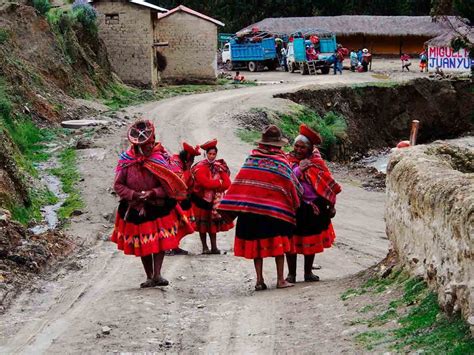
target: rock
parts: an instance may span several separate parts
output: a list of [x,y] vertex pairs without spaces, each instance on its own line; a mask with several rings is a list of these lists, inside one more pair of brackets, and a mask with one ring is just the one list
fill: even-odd
[[164,341],[164,346],[168,348],[172,347],[174,343],[170,340],[168,339]]
[[107,326],[103,326],[101,330],[102,334],[105,335],[109,335],[111,331],[111,328]]
[[88,149],[92,147],[93,146],[93,142],[90,140],[86,138],[81,138],[77,141],[76,145],[76,149]]
[[197,306],[198,309],[202,309],[205,308],[205,305],[201,304]]
[[474,326],[474,316],[470,316],[467,321],[469,322],[467,323],[471,326]]
[[84,212],[80,210],[74,210],[71,214],[71,216],[79,216],[83,214]]
[[9,221],[11,218],[11,212],[9,210],[3,209],[0,208],[0,221]]

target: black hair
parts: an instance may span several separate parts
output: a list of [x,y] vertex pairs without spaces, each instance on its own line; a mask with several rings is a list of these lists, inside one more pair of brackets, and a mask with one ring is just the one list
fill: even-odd
[[186,164],[189,159],[189,156],[188,151],[187,153],[184,149],[180,151],[178,156],[179,156],[180,161],[184,164]]
[[216,147],[212,147],[210,148],[206,150],[205,149],[206,153],[208,153],[212,150],[215,150],[217,155],[218,151],[218,148]]

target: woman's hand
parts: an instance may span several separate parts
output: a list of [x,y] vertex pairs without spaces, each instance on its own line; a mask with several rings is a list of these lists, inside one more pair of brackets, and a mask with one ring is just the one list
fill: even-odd
[[151,191],[141,191],[140,195],[139,196],[139,200],[144,201],[148,200],[154,197],[154,192],[150,190]]
[[308,159],[304,159],[300,161],[299,165],[301,172],[305,172],[310,166],[311,165],[311,161]]

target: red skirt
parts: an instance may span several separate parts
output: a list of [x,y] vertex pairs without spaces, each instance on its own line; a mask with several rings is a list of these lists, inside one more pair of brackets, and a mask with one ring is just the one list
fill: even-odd
[[272,257],[280,256],[283,255],[291,250],[291,245],[290,238],[286,236],[279,236],[262,239],[252,240],[248,240],[242,239],[237,236],[236,235],[234,245],[234,255],[236,256],[243,257],[249,259]]
[[192,212],[194,215],[194,222],[193,224],[194,230],[200,233],[210,233],[215,234],[219,232],[227,231],[233,228],[234,224],[231,222],[226,221],[222,218],[214,219],[212,215],[212,209],[210,210],[205,209],[198,207],[194,202],[193,205]]
[[117,244],[119,250],[123,250],[126,255],[145,256],[161,252],[178,248],[180,239],[186,235],[195,232],[180,206],[177,206],[171,210],[169,214],[155,219],[138,224],[125,221],[119,213],[117,213],[114,230],[110,240]]
[[328,229],[318,234],[312,235],[304,235],[306,236],[294,235],[291,239],[292,246],[290,253],[295,254],[310,255],[318,253],[322,253],[325,249],[330,248],[334,242],[336,237],[333,227],[331,222]]
[[250,213],[243,213],[238,216],[237,222],[236,233],[234,244],[234,255],[250,259],[272,257],[281,256],[291,251],[292,246],[290,238],[294,228],[290,223],[274,218],[267,216]]

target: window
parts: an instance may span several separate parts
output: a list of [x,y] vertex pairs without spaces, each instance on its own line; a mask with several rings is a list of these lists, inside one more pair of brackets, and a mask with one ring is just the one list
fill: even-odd
[[110,14],[105,14],[105,23],[109,25],[118,24],[119,24],[119,14],[117,13],[114,13]]

